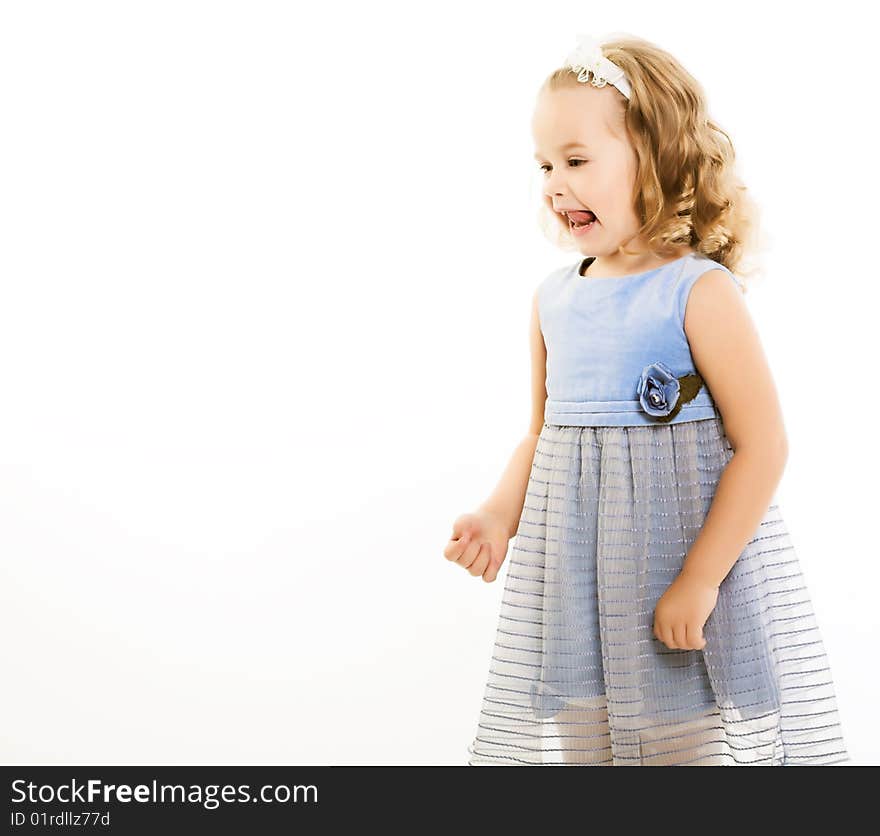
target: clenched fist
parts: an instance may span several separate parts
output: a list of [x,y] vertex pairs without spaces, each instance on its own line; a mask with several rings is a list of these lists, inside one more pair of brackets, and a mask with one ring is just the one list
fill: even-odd
[[704,649],[706,642],[703,633],[704,625],[717,603],[719,588],[709,583],[679,574],[660,598],[655,608],[653,631],[655,637],[671,649],[692,650]]
[[494,581],[506,555],[509,539],[507,528],[501,520],[486,511],[462,514],[454,521],[452,536],[443,551],[444,557],[468,570],[472,576],[481,576],[486,583]]

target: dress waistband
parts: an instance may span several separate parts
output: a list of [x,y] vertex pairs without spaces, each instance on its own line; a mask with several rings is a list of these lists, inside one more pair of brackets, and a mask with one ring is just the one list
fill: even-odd
[[623,400],[565,401],[547,399],[545,403],[544,418],[546,424],[576,426],[625,426],[675,423],[720,417],[716,404],[707,390],[703,388],[693,400],[683,404],[674,418],[664,421],[649,415],[643,410],[638,398]]

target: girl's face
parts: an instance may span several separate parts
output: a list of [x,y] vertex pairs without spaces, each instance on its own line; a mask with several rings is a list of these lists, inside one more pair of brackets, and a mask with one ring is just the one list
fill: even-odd
[[[640,223],[631,202],[636,166],[635,153],[627,138],[622,124],[615,130],[619,92],[610,85],[598,89],[588,83],[580,83],[575,87],[552,91],[544,90],[539,94],[532,124],[536,150],[535,159],[544,172],[544,199],[551,210],[588,209],[596,215],[597,220],[586,234],[572,236],[579,252],[607,261],[624,244],[633,249],[641,249],[636,237]],[[571,228],[568,219],[560,213],[559,220]]]

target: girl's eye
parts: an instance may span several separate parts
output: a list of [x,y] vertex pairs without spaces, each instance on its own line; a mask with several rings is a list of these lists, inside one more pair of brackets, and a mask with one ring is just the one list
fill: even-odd
[[[586,163],[586,160],[574,159],[570,159],[569,162],[572,163]],[[550,167],[549,165],[545,164],[540,166],[540,171],[544,171]]]

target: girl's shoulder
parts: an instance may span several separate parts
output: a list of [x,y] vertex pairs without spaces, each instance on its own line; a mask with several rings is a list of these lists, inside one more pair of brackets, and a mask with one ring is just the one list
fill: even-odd
[[707,256],[698,253],[694,253],[689,256],[689,269],[684,271],[692,283],[693,283],[707,272],[714,271],[727,276],[741,289],[745,289],[745,284],[741,278],[723,264]]
[[537,286],[539,292],[544,288],[562,279],[570,274],[575,274],[581,262],[580,258],[575,264],[569,263],[554,268],[542,277]]
[[538,283],[535,292],[539,313],[539,316],[544,309],[548,298],[552,298],[555,294],[562,286],[566,280],[576,273],[581,262],[579,260],[574,264],[567,264],[554,268],[541,279]]
[[724,265],[704,255],[695,253],[687,258],[684,268],[671,289],[679,326],[684,329],[687,307],[694,287],[698,281],[709,273],[723,281],[730,281],[743,293],[745,286],[743,281]]

